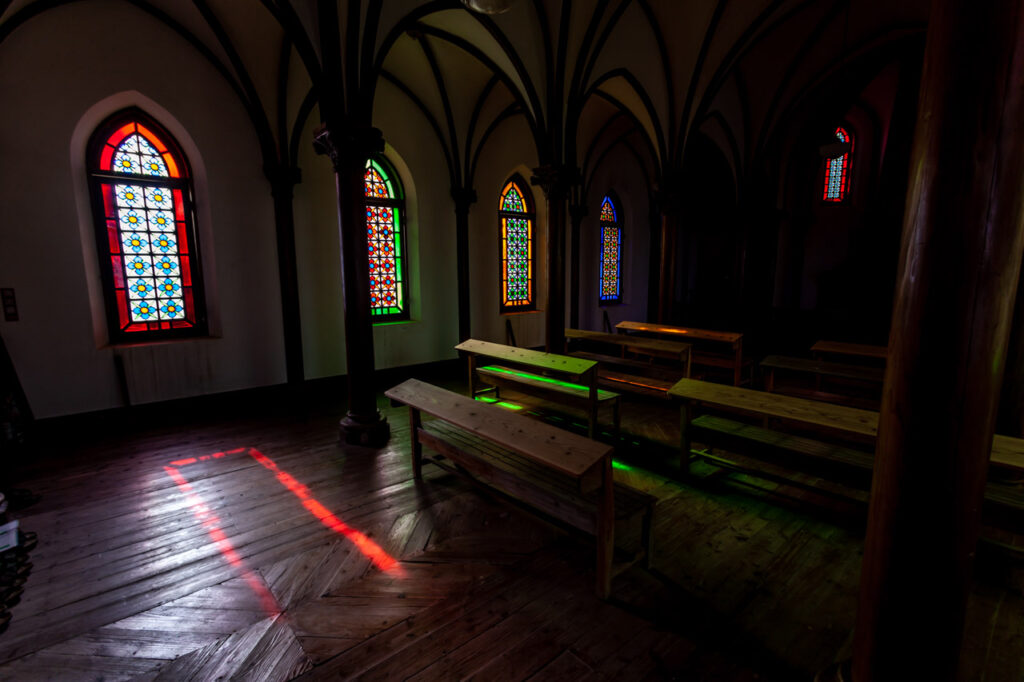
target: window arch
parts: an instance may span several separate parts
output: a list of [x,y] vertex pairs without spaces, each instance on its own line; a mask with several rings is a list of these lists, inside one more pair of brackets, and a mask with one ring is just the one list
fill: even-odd
[[365,190],[367,218],[371,316],[376,323],[408,318],[408,263],[405,255],[404,210],[404,196],[397,174],[382,156],[368,159],[365,174]]
[[842,202],[848,194],[851,156],[854,146],[853,136],[841,126],[836,128],[834,135],[837,141],[842,144],[848,145],[847,150],[840,155],[826,159],[823,200],[827,202]]
[[87,147],[87,164],[111,343],[192,336],[206,333],[206,319],[198,245],[194,221],[192,180],[188,162],[174,138],[152,118],[134,107],[113,115],[96,128]]
[[600,224],[599,302],[604,304],[621,302],[622,296],[621,248],[622,244],[622,231],[620,219],[613,193],[609,193],[602,201],[599,220]]
[[501,312],[534,310],[533,222],[534,213],[529,193],[525,189],[526,185],[518,175],[508,180],[501,194],[499,205],[499,216],[501,224]]

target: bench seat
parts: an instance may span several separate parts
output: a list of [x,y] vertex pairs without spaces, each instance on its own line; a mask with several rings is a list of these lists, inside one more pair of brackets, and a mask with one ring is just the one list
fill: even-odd
[[[599,492],[580,493],[574,481],[522,457],[516,453],[493,442],[440,420],[423,422],[419,436],[422,443],[439,454],[425,458],[441,468],[472,476],[476,480],[542,512],[556,521],[560,521],[591,535],[598,534],[595,523]],[[623,484],[614,483],[615,537],[617,549],[631,547],[628,560],[615,562],[613,576],[639,560],[647,561],[649,557],[651,515],[655,501],[654,497]]]
[[624,358],[583,351],[574,351],[572,356],[599,362],[598,375],[599,385],[624,393],[629,393],[663,399],[668,399],[667,391],[676,381],[686,375],[684,371],[661,364],[657,364],[629,358]]
[[[713,415],[703,415],[692,420],[691,424],[699,438],[708,443],[729,450],[791,468],[852,484],[865,489],[870,489],[874,457],[870,453],[801,436],[797,436]],[[984,499],[986,519],[1006,522],[1018,528],[1024,519],[1024,487],[991,481],[986,484]],[[714,464],[717,458],[712,456],[710,460]]]
[[[608,598],[613,572],[650,555],[651,526],[654,498],[614,483],[612,461],[613,447],[412,378],[385,391],[385,397],[408,406],[413,476],[421,480],[424,460],[471,477],[474,481],[575,528],[594,534],[596,542],[596,593],[602,598]],[[639,548],[623,563],[616,564],[616,533],[616,526],[622,526],[624,536],[639,535]],[[425,456],[428,448],[438,456]]]

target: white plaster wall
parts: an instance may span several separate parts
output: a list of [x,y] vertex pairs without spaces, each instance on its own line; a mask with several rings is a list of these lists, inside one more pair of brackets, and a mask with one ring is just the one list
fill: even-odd
[[[0,45],[0,183],[4,218],[0,227],[0,286],[16,288],[21,321],[0,323],[0,329],[37,418],[111,408],[122,404],[112,356],[124,356],[132,402],[147,402],[281,383],[285,378],[282,325],[272,202],[251,124],[237,98],[212,67],[177,35],[140,11],[123,2],[77,3],[51,10],[21,26]],[[189,161],[206,176],[197,178],[196,199],[210,297],[217,321],[214,338],[115,348],[104,345],[106,323],[89,292],[96,291],[95,251],[83,250],[77,192],[81,193],[84,169],[72,166],[74,131],[84,116],[98,114],[96,104],[106,100],[113,105],[137,92],[137,102],[175,134],[185,148],[199,150]]]
[[[374,325],[375,366],[379,369],[431,362],[457,356],[454,347],[458,342],[458,302],[455,251],[455,218],[449,176],[442,151],[429,125],[401,94],[386,81],[378,87],[374,125],[382,130],[386,143],[385,155],[398,172],[406,197],[405,221],[407,244],[410,320]],[[332,165],[326,157],[318,157],[312,149],[312,132],[319,122],[315,111],[302,138],[299,159],[304,181],[295,190],[296,235],[305,372],[307,380],[346,373],[346,368],[336,191]]]
[[[505,344],[505,319],[510,320],[518,345],[522,347],[543,346],[545,341],[545,306],[547,287],[547,214],[544,196],[540,188],[529,184],[532,169],[538,166],[535,148],[528,126],[523,118],[517,117],[503,123],[490,138],[483,151],[474,184],[478,197],[470,212],[470,278],[472,285],[470,302],[472,323],[470,332],[474,338]],[[534,260],[536,311],[500,314],[500,222],[498,216],[499,200],[506,181],[515,173],[519,173],[526,182],[526,190],[531,192],[536,213],[534,227]]]

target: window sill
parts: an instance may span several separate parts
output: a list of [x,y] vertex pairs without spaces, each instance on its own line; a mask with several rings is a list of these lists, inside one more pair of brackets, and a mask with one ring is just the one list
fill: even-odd
[[223,336],[216,336],[206,334],[179,338],[165,339],[157,339],[145,341],[137,341],[107,343],[99,347],[100,350],[110,349],[115,350],[128,349],[146,347],[161,345],[169,345],[200,341],[220,340]]

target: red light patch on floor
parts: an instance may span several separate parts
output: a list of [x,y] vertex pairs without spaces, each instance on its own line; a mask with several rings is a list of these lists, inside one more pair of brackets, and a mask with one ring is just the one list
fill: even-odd
[[163,468],[185,496],[194,514],[206,529],[211,538],[227,561],[241,571],[245,579],[263,602],[265,610],[271,615],[281,613],[281,608],[260,578],[247,568],[228,538],[220,527],[220,520],[195,491],[178,469],[201,461],[222,458],[229,455],[246,453],[274,474],[276,479],[299,499],[305,508],[322,523],[333,531],[346,537],[381,571],[401,572],[401,565],[377,544],[361,532],[349,526],[332,513],[312,495],[308,488],[282,469],[270,458],[253,448],[239,448],[234,450],[172,461]]

